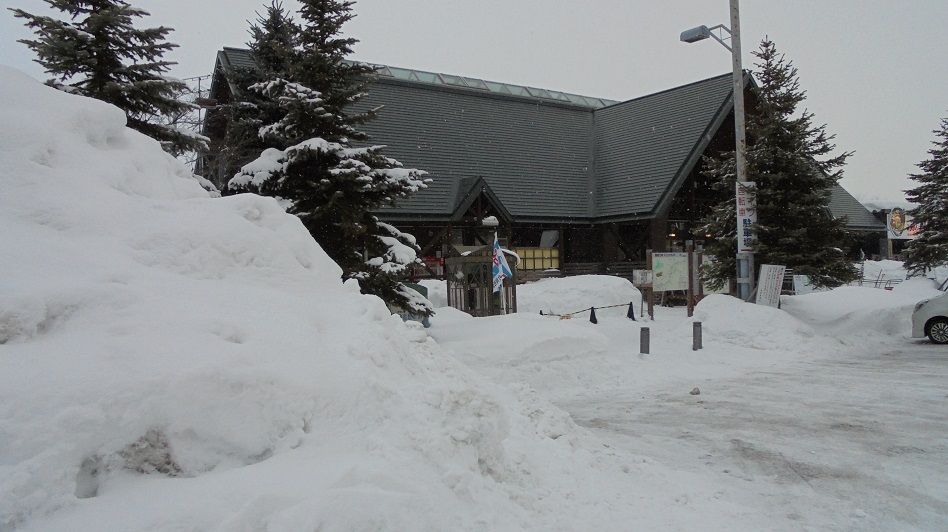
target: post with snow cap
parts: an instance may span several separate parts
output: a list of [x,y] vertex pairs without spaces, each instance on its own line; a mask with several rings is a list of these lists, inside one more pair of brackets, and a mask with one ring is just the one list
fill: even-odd
[[703,348],[702,341],[702,322],[696,320],[693,324],[693,351],[699,350]]
[[640,327],[640,354],[649,354],[650,342],[650,331],[649,327]]

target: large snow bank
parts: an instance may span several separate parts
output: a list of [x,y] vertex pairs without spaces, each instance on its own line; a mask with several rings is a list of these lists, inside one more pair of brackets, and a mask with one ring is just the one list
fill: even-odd
[[[519,313],[528,313],[537,314],[541,311],[547,314],[560,314],[586,310],[594,306],[598,308],[619,305],[614,308],[597,310],[597,316],[626,317],[629,302],[633,302],[638,316],[642,299],[641,293],[626,279],[620,277],[604,275],[582,275],[559,278],[549,278],[523,284],[517,285],[517,308]],[[428,298],[435,308],[447,306],[447,290],[445,281],[427,279],[418,282],[428,289]],[[582,316],[589,317],[586,312]]]
[[784,311],[776,308],[744,302],[728,295],[712,294],[700,301],[695,310],[695,319],[702,322],[703,331],[710,343],[721,341],[761,350],[801,350],[815,334],[812,328]]
[[865,341],[877,342],[883,337],[903,339],[911,335],[911,317],[914,306],[918,301],[939,295],[932,280],[920,277],[909,279],[897,285],[891,290],[868,287],[848,286],[822,292],[782,298],[782,307],[790,314],[830,334],[842,343],[850,344]]
[[517,304],[518,312],[537,313],[541,312],[561,314],[596,307],[603,307],[617,305],[625,305],[625,307],[597,310],[597,316],[626,316],[628,302],[634,302],[637,313],[641,300],[641,294],[628,280],[620,277],[601,275],[583,275],[560,278],[549,278],[517,286]]
[[907,278],[907,272],[904,268],[902,262],[891,260],[882,260],[874,261],[868,260],[855,266],[862,269],[862,279],[870,281],[901,280]]
[[567,416],[524,389],[515,394],[496,388],[444,353],[421,330],[390,315],[382,302],[340,282],[340,269],[315,245],[297,218],[286,215],[274,200],[248,194],[212,200],[156,142],[123,127],[123,114],[105,104],[55,91],[7,68],[0,69],[0,228],[0,272],[0,530],[306,530],[617,529],[647,515],[688,528],[700,526],[702,509],[667,517],[649,493],[634,490],[637,472],[574,426]]

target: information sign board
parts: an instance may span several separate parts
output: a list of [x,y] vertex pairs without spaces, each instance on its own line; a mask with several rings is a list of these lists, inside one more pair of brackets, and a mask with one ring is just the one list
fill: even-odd
[[783,283],[786,267],[782,265],[772,265],[766,264],[761,266],[760,274],[757,288],[756,303],[777,308],[779,304],[779,298]]
[[684,291],[688,290],[689,273],[687,253],[652,253],[652,268],[653,274],[652,287],[655,292],[676,291]]

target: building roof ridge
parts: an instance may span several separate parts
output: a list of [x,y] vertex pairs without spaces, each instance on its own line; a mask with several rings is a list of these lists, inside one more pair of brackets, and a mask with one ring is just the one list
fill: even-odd
[[[360,63],[375,67],[377,76],[400,81],[465,89],[487,94],[496,94],[509,96],[530,98],[548,102],[575,105],[596,109],[619,103],[615,100],[582,95],[563,91],[489,80],[456,74],[442,73],[363,61],[345,60],[350,63]],[[223,46],[221,51],[226,54],[234,52],[247,55],[249,60],[250,51],[245,48]]]

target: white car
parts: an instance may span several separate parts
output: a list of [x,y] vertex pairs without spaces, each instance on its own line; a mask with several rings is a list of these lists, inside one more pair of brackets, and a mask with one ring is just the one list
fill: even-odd
[[916,304],[912,317],[912,336],[917,339],[926,336],[935,344],[948,344],[948,292],[940,296],[924,300]]

